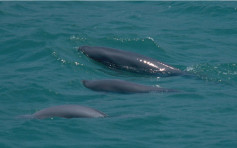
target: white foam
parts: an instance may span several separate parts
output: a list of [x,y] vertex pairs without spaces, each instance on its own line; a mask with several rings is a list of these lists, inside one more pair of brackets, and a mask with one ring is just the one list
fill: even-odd
[[188,67],[187,66],[186,71],[193,71],[194,69],[194,67]]

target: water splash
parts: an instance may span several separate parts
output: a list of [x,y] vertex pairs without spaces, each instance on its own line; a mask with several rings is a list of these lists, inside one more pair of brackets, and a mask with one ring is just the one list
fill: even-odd
[[70,35],[70,40],[75,41],[86,41],[88,39],[86,37],[82,37],[77,35],[72,35],[71,37]]
[[160,46],[158,44],[154,39],[154,38],[147,36],[149,37],[141,38],[123,38],[113,37],[112,39],[116,41],[119,41],[123,43],[132,42],[142,42],[149,43],[150,42],[158,48],[160,48]]
[[56,56],[57,61],[59,61],[63,64],[66,64],[68,62],[66,60],[62,58],[54,51],[53,53],[52,51],[52,54],[55,58]]
[[76,66],[83,66],[85,65],[77,61],[71,61],[71,62],[66,60],[58,55],[54,50],[52,53],[52,56],[56,58],[57,60],[58,61],[62,63],[63,64],[72,64]]

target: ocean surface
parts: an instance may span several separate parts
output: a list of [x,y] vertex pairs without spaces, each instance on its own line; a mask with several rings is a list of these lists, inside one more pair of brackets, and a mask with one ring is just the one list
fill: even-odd
[[[237,148],[237,2],[0,2],[0,128],[0,148],[44,147],[48,148],[75,147],[90,147],[113,148],[130,147],[142,148],[146,147],[175,148]],[[138,53],[158,60],[195,75],[195,77],[185,77],[181,76],[169,77],[159,77],[136,74],[117,70],[113,70],[94,61],[77,51],[78,47],[83,45],[110,47]],[[180,90],[180,93],[119,94],[95,92],[86,88],[82,84],[82,79],[122,79],[146,85],[151,85]],[[64,104],[75,104],[92,107],[108,114],[108,118],[89,119],[75,118],[71,119],[59,118],[54,118],[39,120],[28,120],[16,118],[20,115],[31,114],[44,108]]]

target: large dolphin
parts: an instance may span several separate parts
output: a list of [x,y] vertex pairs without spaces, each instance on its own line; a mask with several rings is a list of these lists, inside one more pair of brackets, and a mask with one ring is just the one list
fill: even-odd
[[140,73],[145,74],[154,75],[162,77],[173,76],[182,75],[184,74],[181,70],[160,62],[160,61],[147,57],[144,56],[139,54],[126,51],[115,49],[103,47],[82,46],[77,49],[85,54],[85,55],[94,60],[110,67],[129,71],[132,72]]
[[56,117],[71,118],[93,118],[106,117],[107,115],[99,111],[92,108],[87,107],[78,105],[58,105],[60,106],[55,106],[43,109],[31,115],[25,115],[19,116],[19,118],[36,119],[40,119]]
[[178,92],[175,90],[169,89],[152,86],[143,85],[135,83],[122,80],[114,79],[108,79],[104,80],[83,80],[82,82],[84,86],[92,90],[97,91],[107,92],[120,93],[128,94],[133,93],[141,93],[158,92]]

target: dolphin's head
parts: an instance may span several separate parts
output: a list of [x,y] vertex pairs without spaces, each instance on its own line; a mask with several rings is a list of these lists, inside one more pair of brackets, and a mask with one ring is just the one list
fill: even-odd
[[89,80],[82,80],[83,85],[86,87],[88,87]]
[[102,60],[103,62],[104,58],[108,57],[106,55],[109,53],[106,48],[102,47],[92,46],[80,46],[78,49],[79,52],[81,52],[87,56],[97,61],[101,61]]
[[79,51],[84,52],[82,53],[86,54],[90,53],[93,49],[93,47],[89,46],[80,46],[78,50]]
[[82,82],[84,86],[84,87],[94,90],[103,90],[104,87],[103,84],[100,83],[100,81],[94,80],[82,80]]

